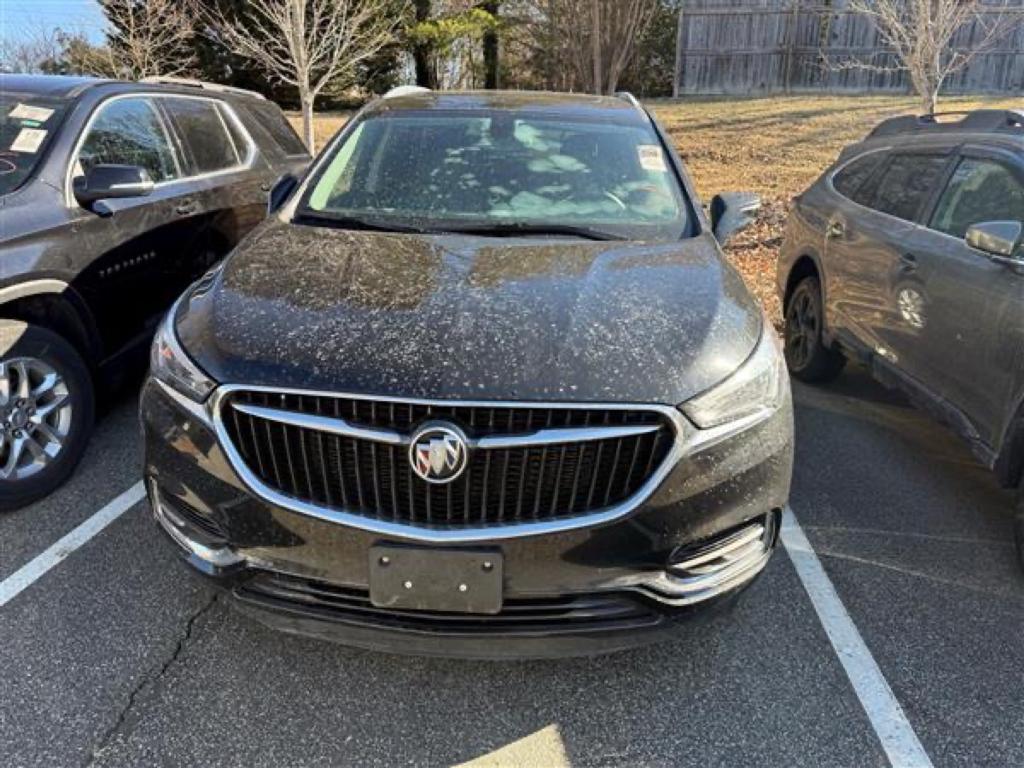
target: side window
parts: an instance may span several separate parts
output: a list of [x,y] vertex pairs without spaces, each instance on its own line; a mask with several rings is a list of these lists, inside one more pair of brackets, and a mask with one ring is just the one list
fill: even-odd
[[1024,222],[1024,183],[1005,166],[995,161],[981,159],[965,158],[960,162],[942,195],[931,222],[931,228],[960,239],[965,236],[968,228],[972,225],[988,221],[1011,220]]
[[252,101],[244,106],[249,112],[271,136],[285,155],[292,156],[299,156],[308,154],[307,149],[280,109],[272,102]]
[[75,175],[81,175],[97,164],[119,164],[139,166],[147,170],[154,182],[165,181],[179,176],[177,163],[166,131],[158,113],[151,101],[145,98],[117,99],[102,106],[83,141],[76,160]]
[[926,198],[936,189],[948,159],[942,155],[893,155],[879,180],[877,191],[871,206],[877,210],[907,221],[914,221]]
[[878,166],[884,153],[880,152],[873,152],[847,164],[833,176],[833,185],[836,191],[846,197],[864,205],[864,194],[858,194],[862,187]]
[[209,99],[195,98],[169,98],[162,99],[180,138],[185,144],[192,161],[191,174],[199,174],[220,171],[240,165],[245,156],[236,147],[217,102]]

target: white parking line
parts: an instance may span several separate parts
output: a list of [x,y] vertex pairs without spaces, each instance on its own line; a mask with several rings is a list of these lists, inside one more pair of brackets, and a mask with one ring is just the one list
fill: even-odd
[[784,512],[781,533],[782,542],[846,673],[891,764],[899,768],[931,768],[932,764],[903,710],[835,590],[791,509]]
[[141,500],[145,495],[144,483],[140,481],[110,502],[93,515],[0,583],[0,608],[62,561],[68,556]]

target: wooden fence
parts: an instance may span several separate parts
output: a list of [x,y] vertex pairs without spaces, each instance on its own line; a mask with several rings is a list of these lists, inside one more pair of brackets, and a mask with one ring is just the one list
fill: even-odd
[[[892,68],[897,62],[892,50],[884,45],[871,19],[849,10],[843,0],[685,0],[679,17],[674,88],[676,95],[697,94],[806,91],[906,91],[909,87],[905,72],[836,67],[842,61],[868,62],[881,68]],[[997,92],[1024,93],[1024,15],[1020,24],[994,47],[976,56],[965,69],[951,77],[944,87],[948,92]],[[952,43],[955,49],[967,50],[985,35],[983,26],[977,21],[962,28]],[[1024,12],[1024,0],[1011,1]]]

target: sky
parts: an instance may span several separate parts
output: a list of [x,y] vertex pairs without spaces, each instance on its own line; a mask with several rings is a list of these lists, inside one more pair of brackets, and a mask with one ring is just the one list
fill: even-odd
[[97,0],[0,0],[0,38],[15,40],[31,37],[33,31],[58,27],[69,31],[82,32],[92,41],[99,41],[102,37],[104,19]]

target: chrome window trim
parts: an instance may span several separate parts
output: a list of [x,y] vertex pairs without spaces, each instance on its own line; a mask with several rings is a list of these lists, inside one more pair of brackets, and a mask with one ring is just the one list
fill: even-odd
[[[64,182],[65,205],[69,208],[79,207],[73,196],[73,172],[82,145],[97,118],[108,105],[116,101],[128,99],[144,99],[150,102],[154,99],[170,99],[175,98],[201,100],[213,103],[218,114],[221,115],[221,107],[226,110],[236,127],[247,140],[248,150],[244,161],[228,168],[188,176],[180,175],[175,178],[153,183],[153,189],[157,190],[177,184],[244,171],[252,168],[258,153],[257,145],[230,104],[209,96],[147,91],[117,94],[100,102],[91,113],[75,141],[68,159]],[[149,103],[150,108],[156,112],[158,119],[172,152],[178,173],[182,172],[177,144],[171,137],[163,116],[153,103]],[[228,132],[228,137],[233,147],[234,143]]]
[[[206,403],[207,422],[214,432],[231,468],[239,477],[244,487],[258,498],[273,505],[328,522],[403,540],[445,544],[489,542],[560,533],[607,524],[622,519],[648,500],[684,456],[692,452],[694,445],[703,443],[694,439],[700,433],[716,430],[696,430],[675,407],[657,404],[587,402],[438,400],[232,384],[224,384],[217,388]],[[545,408],[575,410],[645,410],[659,413],[667,418],[675,432],[672,448],[646,482],[627,501],[589,514],[547,521],[446,529],[391,522],[321,507],[284,494],[266,485],[248,467],[228,435],[222,419],[222,409],[227,396],[239,391],[309,396],[445,407],[450,406],[487,408]]]

